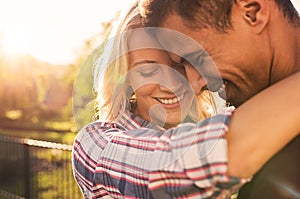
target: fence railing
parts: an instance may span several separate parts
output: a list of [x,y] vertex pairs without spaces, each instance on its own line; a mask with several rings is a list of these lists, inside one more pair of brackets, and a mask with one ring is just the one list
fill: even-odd
[[0,134],[0,198],[9,199],[19,199],[23,198],[30,199],[81,199],[82,195],[75,181],[72,173],[71,156],[71,146],[63,144],[49,142],[29,139],[16,138]]

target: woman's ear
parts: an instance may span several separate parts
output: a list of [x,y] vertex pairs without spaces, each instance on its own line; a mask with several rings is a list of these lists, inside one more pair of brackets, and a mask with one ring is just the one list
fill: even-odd
[[236,3],[239,8],[242,12],[244,21],[249,25],[255,28],[255,31],[258,33],[262,32],[262,31],[266,26],[269,20],[270,14],[269,4],[269,0],[236,0]]

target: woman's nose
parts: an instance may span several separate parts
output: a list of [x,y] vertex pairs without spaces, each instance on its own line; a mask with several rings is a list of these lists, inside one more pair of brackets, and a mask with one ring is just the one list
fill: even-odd
[[191,65],[187,64],[185,67],[186,73],[186,77],[193,89],[196,95],[200,94],[204,87],[207,86],[207,81],[203,78],[202,77],[197,69]]

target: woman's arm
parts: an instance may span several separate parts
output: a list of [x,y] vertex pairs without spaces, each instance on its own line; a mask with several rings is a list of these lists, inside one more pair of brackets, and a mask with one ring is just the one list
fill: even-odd
[[[185,123],[177,127],[165,131],[161,131],[155,128],[153,124],[144,126],[141,128],[136,128],[139,123],[138,120],[131,121],[136,125],[127,126],[126,129],[121,126],[114,123],[96,122],[90,124],[85,127],[77,134],[73,147],[73,171],[77,182],[86,198],[94,198],[108,196],[115,198],[124,197],[145,198],[149,198],[150,192],[155,192],[162,198],[162,194],[170,194],[170,196],[190,194],[206,197],[214,193],[210,190],[218,190],[225,189],[225,187],[216,188],[217,184],[229,184],[226,189],[241,182],[237,179],[231,179],[227,173],[227,148],[225,135],[229,126],[227,126],[230,116],[226,115],[218,115],[195,124],[191,123]],[[201,192],[196,188],[201,186]]]
[[300,133],[300,108],[299,104],[300,100],[300,72],[290,77],[285,79],[266,89],[249,100],[239,107],[234,113],[229,127],[229,131],[226,136],[227,137],[229,154],[228,169],[229,175],[240,177],[247,177],[252,175],[257,171],[274,155],[290,141]]

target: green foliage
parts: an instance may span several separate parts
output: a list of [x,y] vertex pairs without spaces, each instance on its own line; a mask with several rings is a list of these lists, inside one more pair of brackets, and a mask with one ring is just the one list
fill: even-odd
[[102,50],[102,48],[93,51],[81,65],[76,79],[74,83],[73,94],[73,114],[75,121],[77,129],[81,129],[83,127],[87,124],[94,120],[95,110],[95,94],[93,90],[93,78],[94,80],[93,72],[93,68],[95,60],[96,59],[97,59]]
[[70,173],[66,177],[65,168],[59,168],[57,169],[56,169],[51,172],[46,172],[46,171],[38,173],[38,175],[34,176],[33,179],[34,182],[37,182],[38,187],[37,188],[38,198],[40,199],[59,198],[63,198],[62,196],[68,195],[73,198],[76,199],[82,198],[82,193],[81,193],[79,188],[75,181],[72,177],[71,172],[72,172],[70,169]]

